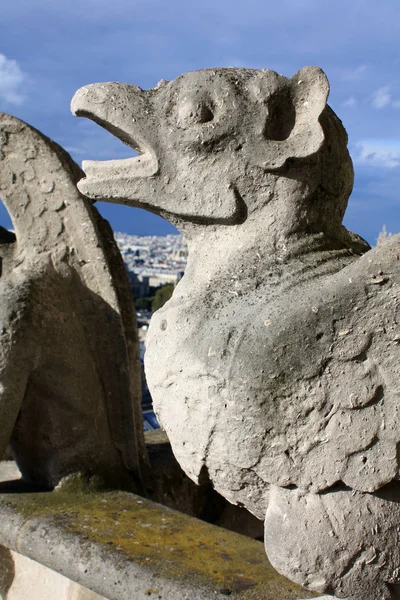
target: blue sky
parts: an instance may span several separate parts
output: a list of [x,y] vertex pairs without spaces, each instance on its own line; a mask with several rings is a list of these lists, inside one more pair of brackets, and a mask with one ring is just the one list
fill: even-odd
[[[325,69],[331,84],[330,104],[342,120],[349,134],[349,146],[355,167],[356,179],[345,220],[346,225],[373,244],[384,223],[390,232],[400,232],[400,1],[395,0],[248,0],[241,2],[222,0],[183,1],[135,0],[15,0],[2,3],[0,27],[0,109],[26,120],[66,148],[78,163],[85,159],[107,159],[130,156],[129,149],[93,123],[70,115],[69,105],[72,95],[81,85],[101,81],[120,81],[137,84],[144,88],[153,87],[161,78],[172,79],[186,71],[215,66],[236,66],[273,69],[289,77],[304,65],[317,65]],[[145,234],[173,232],[173,228],[157,217],[135,209],[103,204],[99,208],[116,230]],[[7,224],[5,210],[0,210],[0,223]]]

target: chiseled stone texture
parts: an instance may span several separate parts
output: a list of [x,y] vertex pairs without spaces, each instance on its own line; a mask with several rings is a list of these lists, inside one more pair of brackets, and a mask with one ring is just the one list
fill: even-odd
[[[364,240],[344,228],[342,220],[354,181],[345,128],[327,104],[329,87],[325,74],[317,67],[305,67],[289,79],[267,70],[213,69],[189,73],[147,91],[120,83],[93,84],[78,91],[71,105],[76,115],[89,117],[141,152],[134,160],[83,163],[86,178],[77,185],[86,196],[145,207],[175,223],[188,241],[189,254],[187,268],[170,301],[153,316],[147,337],[146,374],[157,413],[169,436],[176,457],[188,475],[198,483],[208,474],[219,493],[263,519],[268,506],[269,488],[299,488],[310,494],[326,493],[340,481],[353,492],[373,493],[392,481],[398,474],[399,412],[398,402],[400,379],[398,307],[400,299],[399,235],[372,251]],[[386,575],[382,570],[382,580],[369,580],[370,588],[351,576],[351,594],[366,593],[364,600],[377,600]],[[293,573],[286,559],[290,540],[281,537],[279,545],[270,540],[269,551],[283,558],[275,562],[284,573]],[[309,525],[309,541],[315,553],[330,553],[321,536]],[[321,591],[340,589],[340,574],[334,567],[320,586]],[[397,514],[397,503],[385,502],[381,508],[391,523]],[[308,574],[308,558],[298,569]],[[340,496],[330,494],[333,505]],[[349,518],[362,518],[355,510]]]
[[2,268],[0,283],[0,457],[10,441],[14,456],[25,479],[37,485],[51,488],[67,475],[76,471],[104,476],[122,485],[123,479],[130,480],[129,471],[139,479],[141,466],[146,464],[140,403],[140,370],[135,317],[127,276],[110,228],[89,201],[76,190],[76,182],[81,176],[81,171],[65,151],[32,127],[8,115],[0,114],[0,195],[7,207],[14,225],[16,237],[5,230],[0,231],[0,253]]
[[328,494],[313,494],[298,490],[288,490],[274,486],[270,494],[270,500],[265,523],[265,542],[268,556],[274,566],[294,581],[308,588],[330,592],[334,590],[338,597],[354,600],[390,600],[400,597],[400,550],[399,543],[400,521],[399,484],[391,484],[373,494],[362,493],[340,488]]

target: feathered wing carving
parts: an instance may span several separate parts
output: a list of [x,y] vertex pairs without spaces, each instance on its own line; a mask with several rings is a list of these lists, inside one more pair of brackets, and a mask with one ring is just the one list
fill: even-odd
[[321,308],[327,314],[320,324],[326,329],[330,327],[318,384],[325,392],[327,416],[323,420],[315,440],[310,440],[307,475],[299,480],[299,485],[317,491],[333,486],[336,482],[342,482],[351,489],[366,492],[375,492],[399,476],[399,459],[397,448],[400,441],[400,419],[398,401],[400,394],[400,335],[399,314],[400,292],[400,264],[399,260],[400,236],[396,236],[387,243],[372,250],[328,281],[322,299]]
[[140,473],[146,464],[140,408],[140,368],[135,317],[127,276],[110,228],[87,199],[81,196],[75,186],[82,172],[64,150],[32,127],[9,115],[0,114],[0,195],[7,207],[15,228],[16,242],[0,244],[2,263],[0,318],[1,324],[0,403],[1,435],[0,446],[3,451],[10,438],[16,459],[25,477],[39,484],[51,487],[63,476],[75,471],[120,476],[130,470],[140,480]]
[[227,455],[227,461],[242,465],[267,483],[283,486],[294,486],[317,493],[342,483],[354,490],[373,493],[398,477],[399,463],[397,448],[400,441],[400,426],[398,401],[400,390],[399,342],[400,338],[399,312],[400,294],[400,236],[394,236],[385,245],[377,247],[335,274],[296,286],[286,291],[284,315],[281,301],[273,302],[263,310],[244,326],[244,334],[234,351],[232,378],[236,382],[245,369],[252,373],[248,380],[252,401],[245,411],[233,385],[230,390],[230,397],[238,400],[232,409],[227,411],[228,419],[217,425],[216,433],[222,436],[239,436],[240,427],[244,433],[237,449]]

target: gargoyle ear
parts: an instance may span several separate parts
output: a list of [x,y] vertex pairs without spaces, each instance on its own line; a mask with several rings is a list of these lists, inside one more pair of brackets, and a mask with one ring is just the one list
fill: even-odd
[[318,151],[322,145],[325,135],[318,119],[326,106],[327,100],[329,93],[329,83],[325,74],[319,67],[308,66],[303,68],[293,75],[289,81],[291,88],[291,93],[296,114],[294,127],[288,140],[293,153],[292,156],[300,158],[312,155]]
[[[289,80],[270,71],[261,72],[258,76],[257,95],[258,102],[267,106],[267,115],[262,135],[264,139],[262,143],[264,147],[259,155],[263,157],[260,166],[268,170],[281,168],[289,158],[303,158],[315,154],[322,146],[325,136],[319,120],[321,114],[325,108],[329,91],[329,85],[326,75],[319,67],[304,67]],[[265,79],[263,86],[261,79]]]

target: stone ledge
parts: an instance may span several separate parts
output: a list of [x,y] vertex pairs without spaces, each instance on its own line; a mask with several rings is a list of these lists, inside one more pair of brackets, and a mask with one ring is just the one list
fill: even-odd
[[0,546],[0,598],[6,600],[108,600],[94,592],[87,589],[54,571],[22,555]]
[[[229,596],[242,600],[293,600],[309,598],[311,594],[282,577],[271,567],[265,555],[262,543],[198,520],[135,495],[124,492],[89,492],[60,490],[49,493],[1,493],[0,498],[0,544],[40,563],[110,600],[147,600],[152,597],[158,600],[224,600]],[[10,477],[10,466],[4,465],[3,474]],[[2,483],[2,491],[7,490],[7,484]]]

